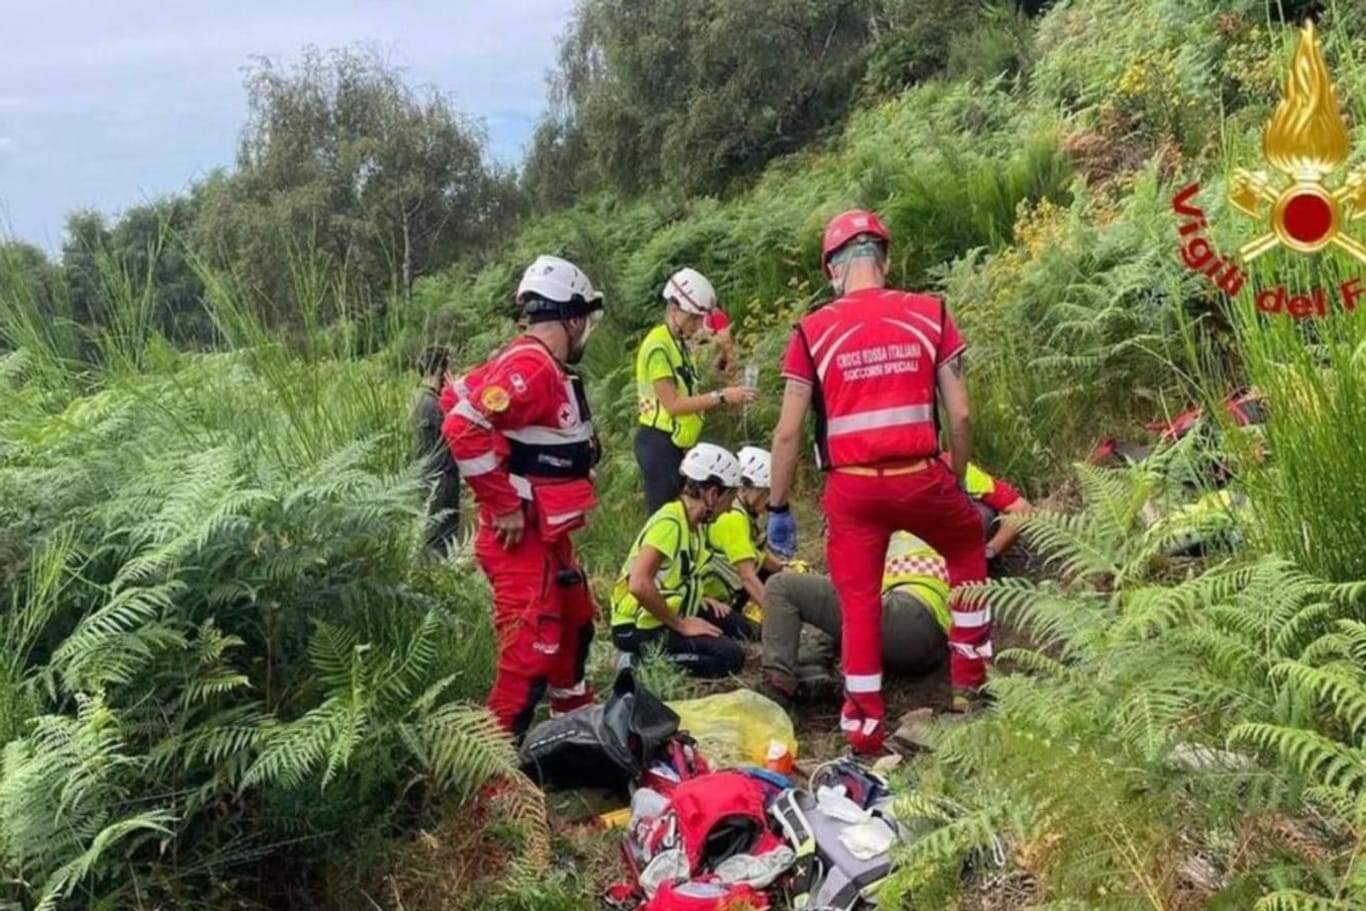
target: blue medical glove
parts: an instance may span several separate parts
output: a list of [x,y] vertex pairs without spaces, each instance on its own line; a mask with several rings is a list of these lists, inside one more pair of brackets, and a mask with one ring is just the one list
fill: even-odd
[[795,520],[787,505],[777,509],[770,506],[767,530],[768,546],[779,559],[789,558],[795,555],[797,544],[797,530]]

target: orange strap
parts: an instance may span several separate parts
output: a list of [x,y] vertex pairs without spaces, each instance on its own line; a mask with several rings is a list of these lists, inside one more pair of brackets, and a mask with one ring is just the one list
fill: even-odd
[[922,458],[915,461],[886,463],[878,466],[847,466],[834,469],[839,472],[858,476],[873,477],[903,475],[919,472],[929,467],[933,463],[933,458]]

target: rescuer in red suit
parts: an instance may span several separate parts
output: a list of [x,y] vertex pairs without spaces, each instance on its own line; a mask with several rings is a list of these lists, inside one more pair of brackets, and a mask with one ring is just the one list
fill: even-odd
[[[818,463],[827,476],[821,504],[828,526],[826,550],[830,577],[838,590],[842,611],[842,665],[846,695],[839,724],[856,753],[880,752],[885,737],[881,650],[881,584],[884,558],[892,532],[903,529],[920,537],[945,558],[951,586],[983,580],[987,570],[981,518],[963,488],[971,449],[970,412],[962,371],[963,342],[943,302],[935,297],[885,288],[889,233],[876,214],[857,209],[837,216],[825,229],[822,263],[839,298],[805,317],[792,334],[782,368],[787,385],[772,448],[772,484],[769,509],[769,546],[781,557],[796,553],[796,527],[787,502],[796,470],[798,441],[807,410],[815,411]],[[951,598],[950,669],[956,711],[968,709],[985,677],[985,660],[991,656],[989,610],[983,605],[964,604],[956,592]],[[940,459],[937,403],[942,400],[950,422],[950,465]]]
[[592,471],[600,452],[582,382],[569,365],[577,363],[603,308],[602,297],[575,265],[558,257],[541,256],[525,271],[516,296],[527,324],[525,332],[446,388],[453,402],[442,431],[479,508],[474,555],[493,587],[497,664],[488,706],[506,730],[518,739],[528,728],[536,705],[548,692],[553,713],[566,712],[595,700],[583,677],[596,609],[569,536],[583,525],[595,502]]

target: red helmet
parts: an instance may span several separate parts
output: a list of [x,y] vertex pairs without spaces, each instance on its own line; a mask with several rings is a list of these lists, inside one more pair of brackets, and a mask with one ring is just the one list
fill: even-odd
[[885,246],[890,246],[891,240],[890,233],[876,214],[868,210],[857,209],[844,212],[834,217],[828,224],[825,231],[822,248],[822,264],[828,270],[828,261],[834,253],[858,235],[869,234],[879,238]]

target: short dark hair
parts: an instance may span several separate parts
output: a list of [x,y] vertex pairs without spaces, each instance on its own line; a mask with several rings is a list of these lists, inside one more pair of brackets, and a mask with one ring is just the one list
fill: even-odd
[[434,345],[426,348],[419,357],[418,364],[419,372],[425,376],[439,372],[443,372],[448,369],[450,357],[449,351],[445,346]]
[[692,497],[699,497],[706,492],[714,490],[724,492],[730,489],[725,484],[718,476],[713,475],[704,481],[699,481],[689,478],[684,478],[683,492]]

